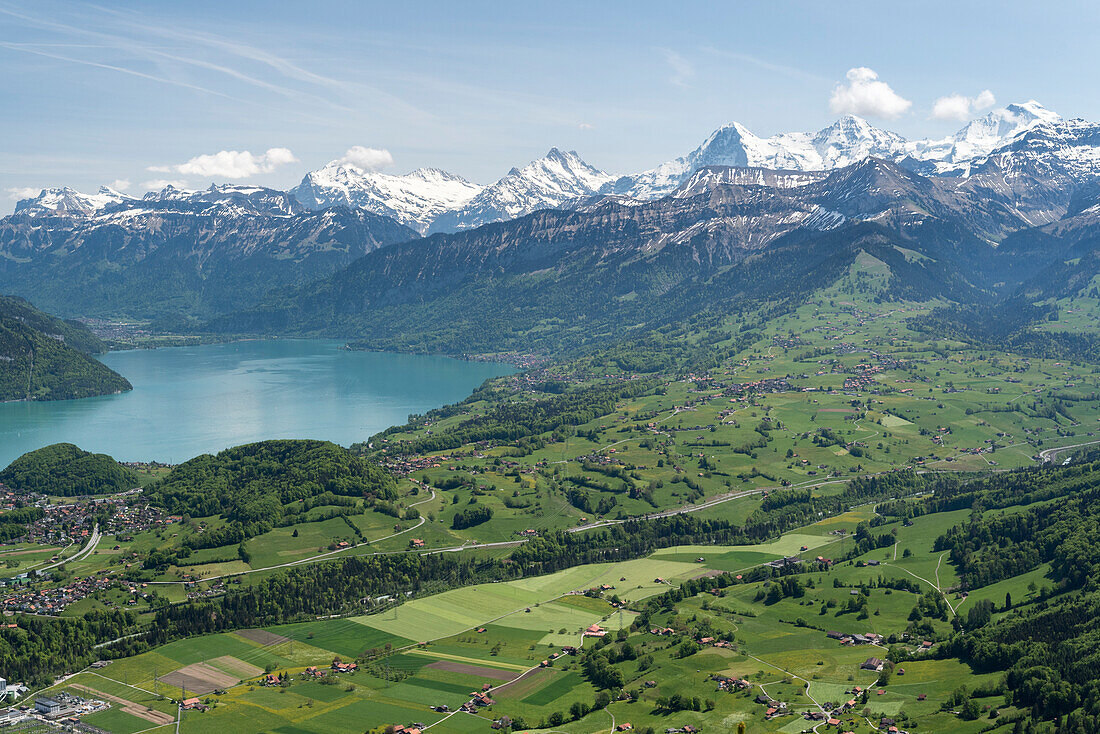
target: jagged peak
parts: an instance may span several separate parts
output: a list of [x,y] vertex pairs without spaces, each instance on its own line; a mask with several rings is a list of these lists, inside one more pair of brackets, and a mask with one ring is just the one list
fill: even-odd
[[888,179],[894,181],[905,181],[922,185],[929,184],[930,180],[892,161],[875,156],[868,156],[847,166],[835,169],[824,180],[831,185],[839,186],[843,184],[866,183]]

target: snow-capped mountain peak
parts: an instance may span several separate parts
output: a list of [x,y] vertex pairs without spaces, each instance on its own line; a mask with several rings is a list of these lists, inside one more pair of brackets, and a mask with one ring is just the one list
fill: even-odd
[[84,194],[69,188],[48,189],[17,204],[15,212],[28,216],[62,215],[71,217],[122,216],[139,208],[291,215],[302,211],[345,206],[389,217],[423,234],[458,230],[522,216],[541,209],[573,207],[594,194],[616,197],[616,201],[636,203],[669,195],[686,197],[732,184],[785,188],[819,180],[824,174],[874,157],[926,176],[956,177],[970,189],[1026,190],[1025,177],[1058,178],[1038,204],[1028,206],[1044,221],[1061,215],[1065,198],[1059,187],[1071,190],[1082,181],[1100,178],[1100,124],[1065,119],[1033,100],[991,110],[944,138],[909,141],[856,115],[844,115],[816,132],[785,132],[762,138],[737,121],[718,127],[689,153],[643,172],[616,178],[588,164],[574,151],[551,147],[545,155],[510,171],[487,187],[437,168],[420,168],[399,176],[366,169],[338,159],[306,174],[299,185],[287,192],[247,185],[214,185],[200,192],[169,187],[137,199],[104,187],[96,194]]
[[1038,125],[1061,122],[1061,117],[1032,100],[1026,103],[1009,105],[1004,108],[992,111],[985,115],[970,122],[953,136],[958,145],[969,144],[973,149],[962,153],[969,153],[971,158],[977,155],[986,155],[1020,134]]
[[543,157],[532,162],[517,171],[514,167],[509,175],[489,187],[483,194],[494,188],[507,189],[524,197],[535,196],[542,197],[548,202],[561,203],[557,200],[590,195],[611,179],[610,175],[588,164],[574,151],[562,151],[554,147]]
[[905,141],[900,135],[876,128],[859,116],[847,115],[816,133],[795,132],[778,134],[768,138],[760,138],[736,121],[716,129],[693,153],[632,177],[620,178],[608,192],[625,193],[641,198],[654,198],[668,194],[690,178],[693,172],[705,167],[714,166],[756,167],[778,170],[813,171],[830,169],[848,165],[869,156],[892,158],[904,149]]
[[965,174],[973,163],[990,155],[993,151],[1006,145],[1020,135],[1038,126],[1062,122],[1061,116],[1032,100],[1023,103],[1011,104],[974,119],[954,134],[940,140],[921,140],[910,143],[907,147],[913,159],[929,163],[929,172],[958,175]]
[[160,190],[147,192],[142,198],[143,201],[157,202],[166,201],[181,201],[197,193],[195,190],[185,189],[169,184]]
[[884,157],[891,157],[903,151],[906,142],[903,137],[895,133],[876,128],[861,117],[849,114],[842,117],[813,136],[812,143],[815,150],[820,157],[820,168],[828,169],[846,166],[859,161],[869,156]]
[[423,233],[441,213],[460,207],[479,193],[483,187],[454,174],[435,168],[420,168],[402,176],[364,170],[356,166],[339,161],[332,161],[320,169],[306,174],[301,183],[290,192],[297,200],[310,209],[320,209],[335,206],[361,208],[392,218]]
[[107,186],[101,186],[96,194],[85,194],[68,187],[47,188],[42,190],[36,197],[18,200],[14,212],[31,216],[55,215],[62,214],[73,216],[91,216],[110,205],[134,199]]
[[554,147],[543,157],[535,160],[521,168],[512,168],[509,173],[483,190],[457,211],[449,212],[437,219],[432,225],[432,231],[450,231],[475,227],[489,222],[517,217],[542,209],[555,208],[591,195],[612,182],[614,177],[588,164],[574,151],[563,151]]

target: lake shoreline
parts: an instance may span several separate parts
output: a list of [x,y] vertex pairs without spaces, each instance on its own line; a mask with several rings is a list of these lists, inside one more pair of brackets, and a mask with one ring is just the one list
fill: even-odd
[[350,351],[339,340],[257,339],[159,349],[130,349],[107,352],[98,359],[130,379],[134,390],[86,399],[0,403],[0,467],[27,451],[65,441],[95,453],[106,453],[121,461],[155,461],[175,463],[236,445],[273,438],[307,438],[329,440],[344,446],[362,442],[390,426],[403,424],[409,416],[463,400],[487,379],[516,373],[516,367],[502,363],[463,360],[452,356]]

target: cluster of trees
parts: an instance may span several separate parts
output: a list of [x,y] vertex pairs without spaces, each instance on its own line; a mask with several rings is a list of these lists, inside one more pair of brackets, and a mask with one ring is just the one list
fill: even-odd
[[[635,380],[624,383],[601,384],[578,388],[572,391],[543,399],[500,403],[485,413],[468,419],[446,429],[390,445],[395,449],[412,453],[424,453],[454,449],[466,444],[482,441],[514,442],[565,428],[581,425],[612,412],[619,401],[644,394],[653,389],[654,383],[647,380]],[[372,439],[376,446],[379,439],[416,428],[414,424],[388,429]]]
[[338,562],[315,564],[289,570],[285,573],[271,576],[249,586],[229,591],[222,597],[192,601],[159,609],[144,640],[152,646],[176,639],[240,628],[271,625],[326,613],[365,609],[363,601],[385,595],[403,598],[406,591],[416,594],[432,593],[459,586],[518,577],[520,570],[499,560],[483,560],[451,554],[395,554],[347,558]]
[[621,689],[625,682],[622,670],[613,666],[612,662],[604,651],[591,651],[586,653],[581,663],[581,667],[588,680],[598,689]]
[[311,440],[272,440],[235,447],[213,455],[202,455],[180,465],[146,490],[146,497],[170,513],[199,517],[222,514],[229,521],[225,526],[187,539],[186,544],[193,548],[218,547],[239,542],[263,533],[280,524],[289,524],[301,520],[301,509],[322,498],[354,498],[369,503],[397,499],[396,482],[378,466],[331,442]]
[[137,618],[130,612],[90,612],[79,618],[55,618],[33,615],[17,615],[7,621],[15,626],[0,625],[0,668],[8,680],[25,682],[30,686],[52,683],[54,677],[63,673],[84,668],[98,657],[95,645],[126,635],[132,631]]
[[768,493],[762,501],[761,508],[766,511],[783,507],[792,504],[809,502],[812,497],[812,490],[808,488],[804,489],[795,489],[775,490]]
[[593,502],[591,493],[579,488],[571,487],[566,490],[566,496],[570,504],[574,507],[584,512],[599,515],[604,515],[611,511],[617,503],[617,499],[613,496],[602,496]]
[[126,491],[138,486],[138,477],[105,454],[95,454],[84,451],[70,443],[57,443],[23,454],[0,473],[0,482],[17,491],[66,496],[108,494]]
[[[1012,612],[994,619],[994,604],[977,602],[956,625],[960,631],[937,649],[940,657],[958,657],[979,672],[1004,671],[1006,701],[1028,711],[1029,719],[1018,722],[1016,731],[1036,731],[1036,721],[1054,719],[1054,733],[1071,734],[1096,730],[1100,720],[1100,556],[1095,541],[1100,525],[1100,460],[1076,464],[1015,471],[968,482],[954,482],[943,486],[944,494],[917,502],[922,511],[970,508],[976,510],[969,521],[952,528],[937,539],[935,547],[949,551],[965,583],[974,587],[1009,578],[1049,562],[1051,578],[1063,593],[1045,594],[1034,604],[1015,608],[1007,597],[1004,607]],[[1005,508],[1020,505],[1031,507],[1011,513],[981,513],[983,509]],[[939,615],[936,600],[929,595],[920,599],[926,610]]]
[[[807,586],[803,584],[797,576],[786,576],[766,584],[767,589],[761,589],[760,598],[768,605],[774,604],[785,598],[804,598]],[[807,583],[812,586],[812,579]]]
[[457,530],[464,529],[482,524],[490,520],[493,515],[492,509],[487,506],[481,505],[477,505],[458,511],[452,519],[452,528]]
[[[294,568],[217,598],[191,601],[158,609],[147,635],[112,646],[116,655],[128,654],[179,638],[239,628],[277,624],[320,614],[364,609],[363,600],[385,595],[403,599],[405,592],[432,593],[467,584],[545,574],[580,564],[619,561],[643,556],[660,547],[687,543],[734,544],[759,542],[782,530],[816,517],[819,510],[835,514],[852,504],[856,497],[845,493],[794,504],[769,512],[757,511],[742,527],[719,519],[702,519],[686,514],[649,521],[633,521],[584,533],[553,532],[517,546],[508,560],[465,558],[449,554],[403,554],[347,558],[336,562]],[[689,594],[734,583],[732,574],[687,582],[683,586]],[[762,567],[744,574],[746,579],[764,578],[779,573]],[[680,600],[682,592],[676,588],[660,598]]]
[[1100,593],[1078,591],[1010,615],[958,635],[940,648],[939,655],[961,658],[979,672],[1005,671],[1006,696],[1012,704],[1029,710],[1034,719],[1044,719],[1069,715],[1075,711],[1095,722],[1100,710],[1100,629],[1097,624],[1100,619]]
[[961,305],[935,310],[926,315],[909,319],[909,326],[940,338],[958,339],[985,348],[1013,352],[1036,358],[1065,359],[1100,361],[1100,339],[1091,334],[1062,331],[1035,330],[1033,326],[1044,321],[1057,319],[1058,309],[1051,305],[1036,305],[1019,296],[996,305]]
[[963,485],[969,491],[960,491],[954,496],[925,500],[923,504],[956,505],[965,497],[965,505],[977,509],[993,509],[1022,505],[1028,508],[1022,512],[975,514],[968,522],[951,528],[936,540],[935,550],[948,550],[961,578],[971,588],[977,588],[1030,571],[1044,563],[1051,563],[1053,579],[1068,588],[1080,588],[1100,577],[1100,551],[1094,542],[1100,527],[1100,460],[1067,466],[1006,473]]
[[24,535],[27,531],[27,525],[45,516],[44,509],[37,507],[22,507],[0,514],[0,542],[8,542]]

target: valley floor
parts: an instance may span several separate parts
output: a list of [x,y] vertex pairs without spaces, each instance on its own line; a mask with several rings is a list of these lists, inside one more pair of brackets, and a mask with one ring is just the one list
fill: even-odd
[[[850,709],[844,719],[848,731],[886,730],[881,719],[902,717],[914,731],[986,731],[986,721],[962,722],[941,707],[960,685],[978,689],[998,676],[978,676],[958,661],[926,659],[907,662],[885,685],[874,685],[879,674],[860,669],[867,657],[885,657],[885,644],[843,645],[824,633],[903,635],[910,611],[924,591],[940,593],[957,615],[978,598],[1004,596],[1000,587],[965,596],[950,590],[958,584],[952,569],[931,546],[935,537],[967,514],[948,513],[920,518],[907,527],[896,524],[899,552],[892,546],[808,575],[813,584],[801,598],[760,599],[768,581],[737,583],[715,594],[689,595],[639,628],[633,625],[646,600],[693,580],[721,573],[744,574],[790,554],[831,557],[851,548],[851,534],[876,514],[871,507],[857,509],[756,546],[672,546],[635,561],[577,567],[546,576],[464,588],[404,602],[381,612],[189,639],[78,674],[45,693],[65,692],[114,702],[109,711],[84,717],[86,722],[115,732],[168,731],[177,725],[175,700],[198,696],[209,709],[182,711],[179,731],[274,731],[337,732],[422,723],[438,733],[487,731],[502,716],[544,726],[558,713],[568,720],[574,704],[591,705],[599,693],[568,648],[590,648],[601,638],[581,636],[591,625],[632,646],[636,657],[622,664],[625,688],[638,700],[614,702],[553,729],[577,734],[606,731],[623,723],[657,730],[690,726],[706,731],[725,731],[744,720],[752,731],[796,732],[815,727],[802,714],[851,699],[854,686],[870,691],[868,703]],[[457,710],[485,687],[494,703],[469,713],[434,712],[433,706]],[[705,699],[701,710],[670,711],[657,702],[678,695]],[[750,682],[743,691],[720,691],[714,676]],[[693,632],[704,625],[729,646],[716,646]],[[887,588],[892,580],[914,580],[920,593]],[[334,661],[359,662],[356,672],[334,672]],[[1003,697],[991,696],[980,703],[1004,714]],[[768,717],[765,712],[779,702],[787,704],[784,714]],[[1010,584],[1024,599],[1026,578]],[[917,651],[922,641],[912,637],[900,644]],[[855,594],[861,599],[860,611],[849,611]],[[936,621],[933,628],[945,634],[951,626]],[[775,703],[764,705],[753,700],[763,694]],[[287,677],[266,685],[268,674]],[[649,627],[675,630],[657,636]],[[696,647],[684,657],[684,644]]]

